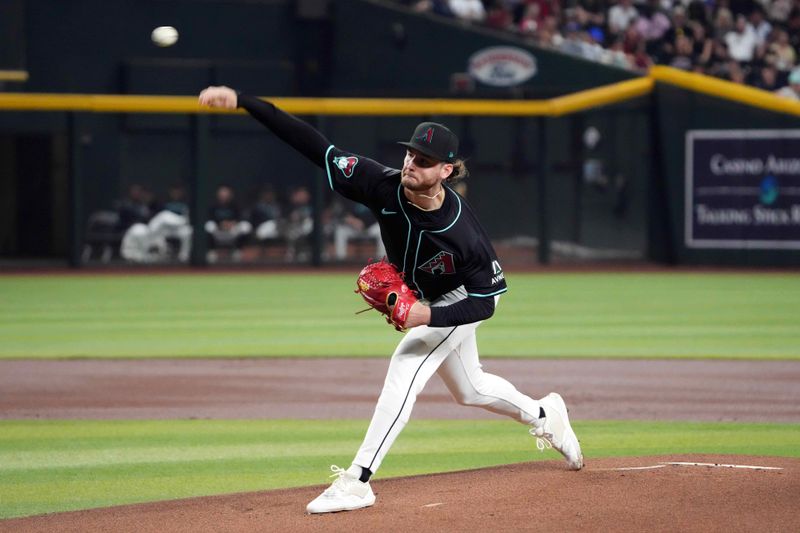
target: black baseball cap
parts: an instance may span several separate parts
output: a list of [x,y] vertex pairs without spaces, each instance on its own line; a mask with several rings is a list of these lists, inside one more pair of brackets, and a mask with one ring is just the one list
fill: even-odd
[[400,144],[418,151],[423,154],[437,160],[449,163],[454,163],[457,154],[459,142],[458,138],[455,134],[442,124],[431,122],[423,122],[417,126],[409,142],[398,142]]

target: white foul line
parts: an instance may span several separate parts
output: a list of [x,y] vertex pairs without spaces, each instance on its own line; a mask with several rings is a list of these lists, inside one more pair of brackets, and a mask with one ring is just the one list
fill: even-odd
[[706,467],[729,468],[733,468],[759,470],[783,470],[783,468],[777,467],[750,465],[725,464],[713,463],[686,462],[662,462],[656,465],[636,467],[625,467],[605,469],[597,469],[600,470],[623,471],[648,470],[664,468],[667,466],[691,466]]
[[763,470],[781,470],[784,468],[752,465],[723,464],[713,463],[685,462],[666,462],[661,464],[665,465],[684,466],[700,466],[709,467],[732,468]]
[[664,468],[668,465],[664,464],[660,464],[658,465],[649,466],[633,467],[626,467],[606,469],[601,470],[623,471],[640,470],[644,470]]

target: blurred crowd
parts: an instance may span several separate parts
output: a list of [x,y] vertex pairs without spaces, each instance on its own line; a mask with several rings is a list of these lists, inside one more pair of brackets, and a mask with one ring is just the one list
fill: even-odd
[[[241,202],[232,186],[222,184],[216,189],[203,225],[208,251],[207,260],[212,263],[254,261],[268,256],[288,262],[307,262],[311,257],[314,216],[311,193],[306,186],[295,186],[280,192],[268,184],[249,197],[250,201]],[[89,218],[85,241],[84,262],[96,256],[105,262],[116,256],[133,263],[189,262],[193,232],[185,189],[181,184],[170,185],[165,200],[159,200],[148,187],[134,182],[128,187],[125,196],[116,202],[114,209],[94,212]],[[367,207],[334,196],[321,213],[324,244],[323,259],[331,261],[344,261],[358,254],[356,248],[367,247],[366,255],[377,259],[385,254],[377,222]]]
[[607,64],[642,71],[656,64],[704,74],[760,88],[800,101],[800,68],[797,63],[800,50],[800,0],[409,0],[401,2],[413,9],[517,34],[533,41],[539,45]]

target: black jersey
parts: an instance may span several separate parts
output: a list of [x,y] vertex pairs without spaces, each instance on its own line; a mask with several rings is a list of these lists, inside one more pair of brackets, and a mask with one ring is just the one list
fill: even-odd
[[326,171],[330,187],[344,196],[368,207],[380,224],[382,238],[390,261],[404,272],[406,283],[422,297],[432,302],[444,294],[463,286],[468,297],[445,306],[432,306],[429,325],[433,327],[455,326],[487,319],[494,313],[494,297],[507,290],[503,273],[489,239],[467,202],[451,189],[444,185],[445,195],[442,206],[434,211],[423,211],[408,202],[403,193],[399,170],[387,167],[367,158],[338,149],[323,135],[310,125],[263,100],[239,93],[237,103],[284,141]]
[[463,285],[468,296],[482,298],[492,297],[507,291],[503,272],[487,234],[478,221],[468,203],[451,188],[444,186],[445,194],[441,207],[434,211],[423,211],[408,201],[403,192],[400,180],[400,170],[387,167],[371,159],[339,149],[332,145],[326,150],[325,165],[329,186],[335,191],[350,199],[367,206],[379,222],[389,261],[405,273],[405,281],[420,297],[431,301]]

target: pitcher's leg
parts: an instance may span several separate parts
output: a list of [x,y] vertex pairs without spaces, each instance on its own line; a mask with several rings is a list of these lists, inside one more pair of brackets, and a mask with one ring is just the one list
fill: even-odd
[[570,469],[579,471],[583,466],[583,457],[579,442],[570,424],[568,411],[562,397],[556,393],[551,393],[537,401],[519,392],[516,388],[503,378],[484,372],[479,361],[474,334],[464,340],[440,366],[438,372],[453,396],[460,404],[478,406],[496,413],[506,415],[531,426],[529,431],[537,440],[537,447],[541,450],[552,446],[564,456]]
[[411,330],[398,346],[391,360],[384,385],[364,440],[352,463],[369,470],[373,473],[377,471],[393,443],[408,421],[417,396],[445,358],[464,337],[470,335],[478,324],[446,328],[431,328],[423,326]]
[[518,391],[512,384],[503,378],[483,371],[479,359],[475,335],[473,331],[461,344],[439,367],[438,373],[457,402],[463,405],[477,406],[499,414],[505,415],[525,424],[533,424],[539,419],[540,411],[539,402]]

